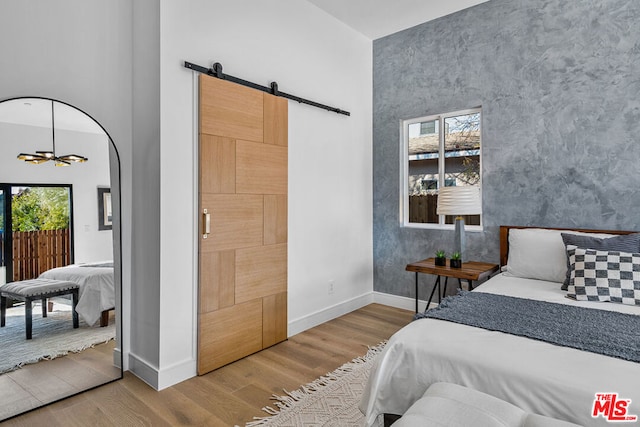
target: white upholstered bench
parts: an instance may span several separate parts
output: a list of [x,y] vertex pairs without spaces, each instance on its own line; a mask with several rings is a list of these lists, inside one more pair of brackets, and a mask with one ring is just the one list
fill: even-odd
[[4,327],[5,323],[7,303],[7,298],[25,302],[25,313],[26,339],[32,339],[32,301],[37,300],[42,300],[42,316],[47,318],[47,310],[46,299],[53,297],[72,294],[72,312],[73,328],[79,328],[78,314],[75,310],[78,301],[79,285],[73,282],[47,279],[32,279],[28,280],[6,283],[0,287],[0,327]]
[[490,395],[465,387],[455,384],[441,382],[432,384],[420,399],[414,403],[400,419],[394,423],[392,427],[425,426],[455,427],[460,426],[489,427],[579,427],[578,425],[548,417],[529,413],[514,405]]

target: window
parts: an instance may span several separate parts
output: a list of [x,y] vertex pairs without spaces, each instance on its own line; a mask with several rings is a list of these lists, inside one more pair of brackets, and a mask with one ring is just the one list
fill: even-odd
[[[72,226],[73,222],[72,189],[70,184],[52,184],[24,185],[0,183],[0,284],[34,278],[47,269],[67,265],[73,262],[73,241]],[[15,252],[13,248],[37,248],[37,251],[21,251]]]
[[436,121],[428,121],[420,123],[420,135],[426,135],[435,134],[436,132]]
[[[402,174],[401,180],[403,200],[402,221],[405,226],[428,228],[444,228],[454,223],[455,216],[436,215],[438,190],[443,186],[481,186],[481,109],[473,109],[407,120],[403,121],[401,130],[402,140],[401,148]],[[464,217],[468,229],[481,229],[481,215],[470,215]]]

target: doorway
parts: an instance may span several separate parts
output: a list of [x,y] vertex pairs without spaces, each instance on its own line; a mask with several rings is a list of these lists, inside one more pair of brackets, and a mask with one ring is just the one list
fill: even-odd
[[66,266],[73,263],[73,207],[72,186],[56,184],[0,184],[0,235],[2,235],[2,256],[0,256],[0,284],[37,278],[42,273],[53,268]]

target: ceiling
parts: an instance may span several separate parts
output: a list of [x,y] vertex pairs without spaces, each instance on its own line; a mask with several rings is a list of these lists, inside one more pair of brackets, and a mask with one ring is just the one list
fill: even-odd
[[360,0],[307,0],[318,7],[367,37],[374,40],[437,18],[488,1],[488,0]]
[[[0,103],[0,123],[34,126],[38,127],[51,128],[52,115],[51,101],[46,99],[36,98],[17,98],[19,99],[8,100]],[[54,113],[55,111],[55,128],[90,133],[103,134],[104,132],[98,124],[82,112],[65,104],[59,102],[55,102]]]
[[[417,25],[487,1],[487,0],[331,0],[307,0],[370,39],[374,40]],[[10,102],[0,102],[0,123],[6,123],[27,125],[51,128],[51,102],[40,99],[23,99]],[[103,133],[102,129],[92,120],[79,111],[61,103],[56,103],[56,113],[55,124],[57,129],[63,129],[93,133]]]

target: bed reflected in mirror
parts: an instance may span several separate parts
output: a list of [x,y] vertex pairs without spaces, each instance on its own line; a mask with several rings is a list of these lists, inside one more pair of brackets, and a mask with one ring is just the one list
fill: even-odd
[[120,316],[121,272],[119,158],[113,142],[101,126],[87,114],[65,103],[43,98],[16,98],[0,102],[0,412],[0,421],[122,377],[120,339],[121,320]]

